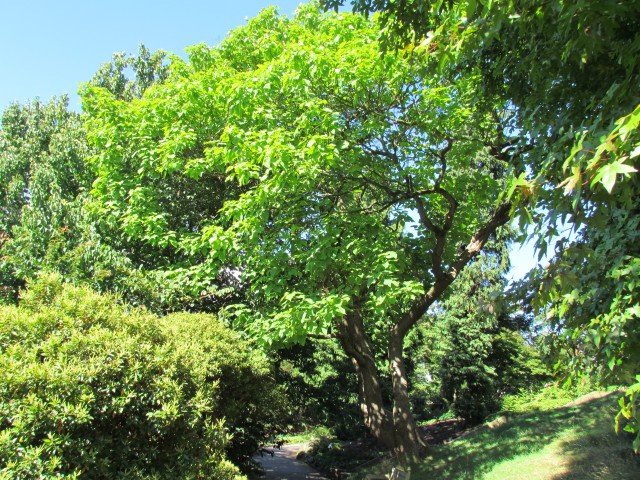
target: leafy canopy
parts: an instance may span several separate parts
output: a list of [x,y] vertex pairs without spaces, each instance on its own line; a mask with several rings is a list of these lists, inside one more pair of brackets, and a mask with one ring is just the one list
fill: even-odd
[[93,188],[104,214],[119,222],[125,235],[178,254],[180,260],[164,269],[165,278],[205,295],[245,284],[251,293],[243,307],[234,308],[239,321],[250,319],[246,327],[266,342],[301,341],[308,334],[329,334],[333,321],[351,309],[361,309],[371,319],[373,331],[383,331],[385,319],[422,295],[436,279],[450,275],[471,237],[492,214],[504,167],[488,152],[500,140],[489,117],[474,113],[478,77],[472,73],[452,81],[445,76],[428,77],[421,57],[380,56],[375,22],[354,14],[326,15],[313,6],[302,6],[291,20],[269,8],[214,48],[198,45],[189,49],[189,62],[173,61],[165,84],[152,86],[140,100],[122,101],[103,89],[88,86],[82,95],[90,139],[99,153],[92,159],[97,178]]

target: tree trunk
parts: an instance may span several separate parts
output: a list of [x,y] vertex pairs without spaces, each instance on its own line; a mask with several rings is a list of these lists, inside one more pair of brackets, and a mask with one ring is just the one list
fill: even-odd
[[383,398],[374,357],[363,329],[362,318],[359,311],[355,311],[344,319],[340,327],[339,338],[345,351],[352,361],[357,374],[360,391],[360,407],[364,417],[365,424],[375,438],[389,448],[393,449],[394,441],[392,417],[388,409],[384,407]]
[[421,450],[426,446],[420,435],[411,412],[408,390],[408,381],[403,356],[403,345],[406,334],[417,322],[455,279],[463,268],[480,252],[492,234],[509,220],[510,204],[503,204],[495,210],[489,221],[477,231],[446,272],[442,271],[442,251],[448,230],[440,230],[436,240],[442,246],[434,253],[433,260],[436,279],[430,289],[407,310],[389,332],[388,358],[393,390],[393,405],[390,410],[385,407],[377,369],[369,340],[364,329],[364,324],[360,307],[364,303],[364,298],[354,298],[354,309],[340,321],[338,327],[338,335],[345,352],[351,359],[359,378],[361,406],[365,424],[375,438],[391,450],[403,464],[409,464],[419,460]]
[[420,452],[427,447],[418,430],[412,412],[408,392],[408,381],[403,354],[404,336],[397,337],[392,334],[389,343],[388,352],[389,366],[392,383],[393,399],[393,417],[395,444],[394,453],[404,463],[416,463],[420,458]]
[[385,407],[377,369],[368,339],[364,332],[361,314],[356,310],[345,318],[340,326],[339,335],[343,348],[352,361],[359,379],[360,395],[360,405],[365,424],[374,437],[393,452],[403,465],[418,461],[420,452],[425,446],[416,427],[410,407],[408,392],[408,383],[402,355],[403,338],[399,338],[390,343],[389,353],[391,376],[393,384],[393,405],[391,409]]

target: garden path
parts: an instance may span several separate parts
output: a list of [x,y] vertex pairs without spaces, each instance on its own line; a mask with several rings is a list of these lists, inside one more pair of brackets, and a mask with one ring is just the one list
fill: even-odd
[[261,464],[265,471],[265,475],[258,478],[261,480],[326,480],[328,479],[302,461],[296,459],[296,456],[303,446],[302,444],[283,445],[280,449],[273,449],[275,455],[263,454],[262,458],[261,456],[254,457],[257,462]]

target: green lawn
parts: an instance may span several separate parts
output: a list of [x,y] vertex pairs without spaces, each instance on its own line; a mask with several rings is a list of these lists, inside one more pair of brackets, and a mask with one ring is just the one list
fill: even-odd
[[497,421],[479,428],[463,438],[449,444],[433,448],[432,452],[421,466],[415,468],[411,476],[412,480],[469,479],[513,480],[626,479],[640,479],[640,459],[631,452],[631,439],[625,435],[617,436],[613,429],[613,419],[617,410],[618,392],[603,396],[592,394],[566,406],[524,414],[513,415],[505,421]]

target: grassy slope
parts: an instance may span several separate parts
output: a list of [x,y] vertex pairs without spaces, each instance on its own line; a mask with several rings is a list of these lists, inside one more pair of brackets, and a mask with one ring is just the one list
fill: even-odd
[[592,394],[578,401],[562,407],[513,416],[506,422],[495,421],[491,427],[485,425],[453,443],[433,448],[432,453],[420,467],[416,467],[411,476],[412,480],[431,479],[435,480],[444,479],[539,480],[640,479],[640,459],[631,452],[630,439],[623,435],[617,436],[613,430],[613,418],[616,412],[618,392],[602,397]]

